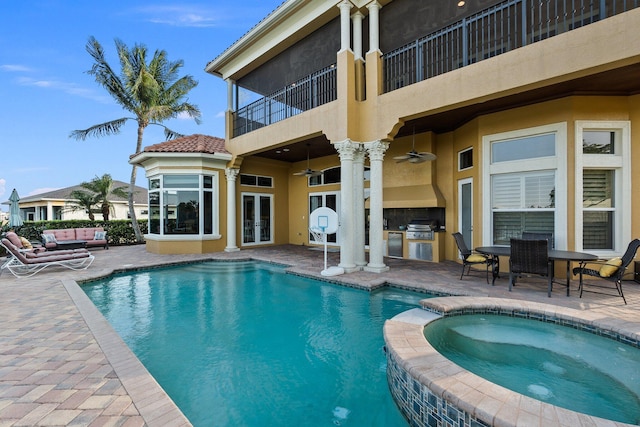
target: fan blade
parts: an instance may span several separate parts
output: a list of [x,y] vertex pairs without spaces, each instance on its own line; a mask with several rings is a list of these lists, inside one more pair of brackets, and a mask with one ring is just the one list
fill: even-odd
[[416,154],[418,156],[426,161],[426,160],[431,161],[436,160],[437,156],[435,154],[428,152],[421,152]]
[[315,171],[310,169],[306,169],[296,173],[293,173],[293,175],[298,176],[302,176],[313,177],[322,175],[322,172],[320,171]]
[[395,160],[401,161],[409,159],[411,156],[411,154],[404,154],[406,155],[402,155],[393,157],[394,161]]
[[416,164],[417,163],[421,163],[426,161],[427,160],[421,157],[417,156],[412,158],[408,160],[410,161],[408,162]]

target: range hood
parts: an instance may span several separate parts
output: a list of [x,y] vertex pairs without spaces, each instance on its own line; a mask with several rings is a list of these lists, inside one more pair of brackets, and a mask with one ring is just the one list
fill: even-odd
[[[383,188],[383,208],[413,208],[436,207],[445,207],[445,200],[437,186],[430,184],[425,184],[421,185],[416,185],[396,187],[387,187]],[[367,200],[364,206],[369,207],[369,200]]]

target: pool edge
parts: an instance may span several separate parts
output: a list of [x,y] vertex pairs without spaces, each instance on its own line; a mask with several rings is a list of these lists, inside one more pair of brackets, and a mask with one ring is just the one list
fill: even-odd
[[[563,426],[583,425],[604,426],[626,426],[630,425],[576,412],[549,404],[520,394],[490,382],[460,367],[437,352],[424,337],[423,329],[428,320],[420,323],[410,323],[396,319],[389,319],[384,326],[384,338],[387,351],[387,380],[394,399],[411,425],[419,426],[440,425],[456,425],[461,420],[464,426],[505,426],[528,425]],[[638,341],[638,336],[632,332],[621,329],[617,323],[608,321],[595,314],[549,304],[488,297],[445,297],[422,300],[421,304],[425,310],[444,315],[466,310],[514,310],[520,313],[529,313],[543,315],[612,330]]]
[[64,287],[74,303],[116,374],[147,426],[151,427],[188,426],[193,426],[175,403],[129,348],[87,296],[75,280],[61,280]]

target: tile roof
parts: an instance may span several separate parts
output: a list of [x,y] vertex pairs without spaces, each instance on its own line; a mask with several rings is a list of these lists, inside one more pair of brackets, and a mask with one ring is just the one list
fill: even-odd
[[193,134],[145,147],[142,152],[161,152],[184,153],[206,153],[210,154],[219,153],[230,154],[225,147],[225,140],[217,137],[199,134]]

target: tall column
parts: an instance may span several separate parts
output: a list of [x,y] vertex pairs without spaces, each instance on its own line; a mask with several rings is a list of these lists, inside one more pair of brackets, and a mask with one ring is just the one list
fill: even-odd
[[229,79],[226,79],[227,85],[227,111],[233,111],[233,98],[234,84],[233,80]]
[[229,252],[240,251],[236,244],[236,182],[239,172],[239,168],[226,168],[225,173],[227,184],[227,245],[225,248],[225,252]]
[[353,27],[353,44],[354,58],[356,61],[363,60],[362,49],[362,23],[364,15],[358,11],[352,15]]
[[374,52],[380,50],[379,43],[379,12],[381,5],[376,1],[366,6],[368,7],[369,13],[369,40],[370,45],[369,52]]
[[389,146],[389,143],[378,140],[365,143],[365,147],[368,152],[370,161],[370,211],[369,248],[369,262],[364,270],[378,273],[388,271],[389,267],[384,264],[383,231],[383,163],[384,155]]
[[364,185],[364,165],[365,153],[364,148],[361,144],[354,154],[353,186],[354,190],[354,227],[355,231],[354,242],[354,258],[356,266],[360,269],[367,265],[365,254],[365,228]]
[[350,12],[352,5],[350,1],[344,0],[338,6],[340,10],[341,34],[341,47],[339,51],[350,50]]
[[357,270],[354,260],[354,256],[353,252],[355,231],[354,226],[354,190],[353,186],[354,168],[354,158],[358,145],[348,139],[342,142],[335,143],[334,146],[338,152],[341,163],[341,185],[340,229],[341,246],[340,253],[340,262],[339,267],[343,268],[347,273],[352,272]]

